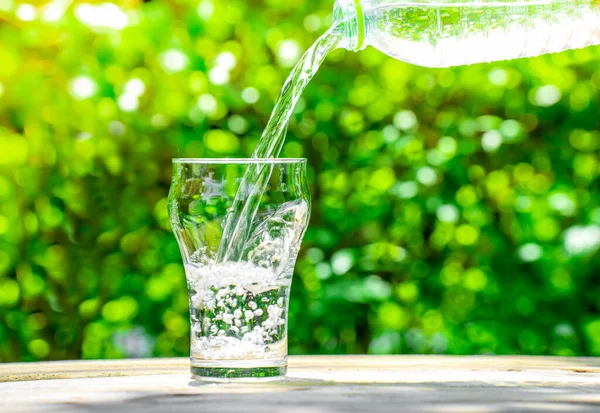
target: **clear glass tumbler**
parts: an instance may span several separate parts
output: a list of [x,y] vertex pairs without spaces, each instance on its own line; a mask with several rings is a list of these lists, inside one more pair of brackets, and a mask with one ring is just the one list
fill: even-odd
[[[295,262],[310,216],[310,196],[307,184],[305,159],[174,159],[174,172],[169,198],[169,213],[171,224],[180,248],[186,272],[190,303],[191,335],[191,371],[195,377],[226,378],[271,377],[285,375],[287,368],[287,321],[289,296]],[[226,220],[230,217],[234,199],[249,195],[237,192],[248,168],[253,168],[266,184],[250,186],[251,190],[264,192],[253,217],[245,217],[250,226],[246,239],[235,238],[242,250],[241,259],[234,261],[220,259],[219,247],[223,239],[232,239],[223,234]]]

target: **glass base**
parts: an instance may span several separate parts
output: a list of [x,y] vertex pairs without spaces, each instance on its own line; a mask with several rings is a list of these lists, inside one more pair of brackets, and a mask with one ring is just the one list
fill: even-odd
[[287,358],[280,360],[252,360],[242,361],[238,360],[206,361],[192,360],[191,370],[192,378],[200,380],[242,379],[272,379],[285,376],[287,369]]

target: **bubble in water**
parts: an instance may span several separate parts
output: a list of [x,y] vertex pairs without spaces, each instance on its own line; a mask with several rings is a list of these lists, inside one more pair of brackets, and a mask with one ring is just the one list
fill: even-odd
[[186,272],[193,295],[190,301],[192,325],[192,352],[194,358],[207,360],[224,359],[269,358],[280,357],[285,354],[286,342],[285,322],[289,289],[291,281],[290,277],[278,278],[274,271],[254,266],[248,263],[227,263],[207,265],[186,264]]

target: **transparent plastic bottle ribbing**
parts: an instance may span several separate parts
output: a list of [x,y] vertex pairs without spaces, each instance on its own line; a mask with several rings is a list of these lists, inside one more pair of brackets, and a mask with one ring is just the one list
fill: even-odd
[[344,26],[346,36],[341,46],[351,50],[359,50],[369,45],[397,59],[426,67],[446,67],[534,56],[600,44],[600,4],[597,0],[438,0],[336,0],[334,20]]

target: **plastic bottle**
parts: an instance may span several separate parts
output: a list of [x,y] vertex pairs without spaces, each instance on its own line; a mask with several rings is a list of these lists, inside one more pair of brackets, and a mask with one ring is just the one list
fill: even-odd
[[600,44],[600,6],[597,0],[436,0],[336,0],[333,20],[342,26],[344,37],[341,46],[351,50],[360,50],[369,45],[397,59],[426,67],[446,67],[534,56]]

